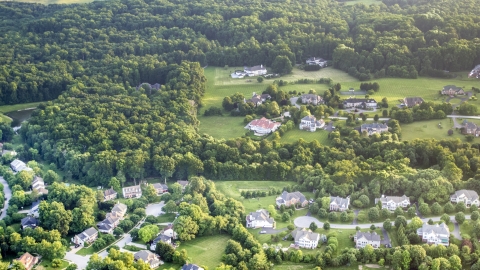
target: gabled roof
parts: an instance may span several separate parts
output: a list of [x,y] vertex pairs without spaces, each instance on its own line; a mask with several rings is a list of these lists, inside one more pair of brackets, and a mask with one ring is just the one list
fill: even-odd
[[361,125],[361,129],[388,129],[388,126],[386,124],[378,123],[373,123],[369,124],[363,124]]
[[182,270],[201,270],[204,269],[199,266],[195,264],[185,264],[182,268]]
[[353,98],[349,98],[345,100],[344,99],[344,104],[349,103],[378,103],[373,99],[361,99]]
[[430,225],[428,223],[424,223],[422,227],[417,230],[417,233],[428,234],[434,233],[435,234],[449,235],[450,233],[448,226],[444,223],[440,224]]
[[91,227],[87,229],[81,233],[77,235],[80,239],[84,240],[88,239],[97,233],[98,233],[96,229],[92,227]]
[[155,244],[159,242],[167,242],[171,240],[171,237],[168,236],[163,234],[159,234],[152,242],[154,244]]
[[251,221],[252,220],[262,220],[272,224],[274,223],[274,219],[270,217],[269,213],[268,211],[264,209],[260,209],[255,212],[251,212],[247,217],[247,220]]
[[416,105],[418,105],[424,102],[423,98],[419,97],[405,97],[404,100],[405,105],[408,107],[412,107]]
[[381,237],[375,232],[372,233],[368,232],[362,232],[358,231],[356,234],[356,236],[357,240],[362,238],[363,237],[368,241],[381,241]]
[[335,197],[331,196],[330,199],[330,204],[334,203],[335,204],[346,207],[348,207],[350,199],[347,197],[348,198],[344,198],[337,196]]
[[156,189],[161,189],[168,190],[168,186],[164,184],[159,183],[155,183],[151,185]]
[[458,92],[464,90],[460,87],[458,87],[454,85],[448,85],[443,87],[443,91],[447,91],[452,90],[456,92]]
[[305,196],[301,193],[297,191],[295,192],[289,193],[286,191],[285,191],[281,194],[280,198],[281,198],[285,201],[289,201],[293,198],[297,199],[302,203],[307,200],[306,199]]
[[178,180],[177,183],[184,187],[186,187],[189,183],[189,181],[187,180]]
[[279,126],[282,124],[278,122],[274,122],[264,117],[260,118],[262,119],[256,119],[250,122],[249,125],[249,126],[254,127],[259,127],[265,129],[273,129],[277,126]]
[[111,211],[112,212],[118,212],[125,213],[127,210],[127,206],[125,204],[121,203],[116,203],[118,204],[115,204]]
[[36,226],[37,224],[38,223],[36,218],[32,217],[26,217],[21,220],[21,225],[24,226]]
[[246,67],[245,66],[245,70],[248,71],[255,71],[262,70],[266,70],[266,68],[262,65],[256,65],[258,66]]
[[322,97],[320,95],[314,94],[302,94],[301,96],[302,98],[313,99],[317,99],[322,100]]
[[375,199],[375,203],[377,203],[379,201],[383,202],[381,203],[383,204],[388,202],[391,201],[395,203],[400,203],[406,200],[409,202],[410,202],[410,198],[405,195],[401,196],[382,196],[381,198],[377,198]]
[[468,190],[462,189],[464,190],[459,190],[454,193],[451,197],[456,198],[461,197],[459,196],[464,195],[468,200],[472,201],[478,199],[479,197],[477,192],[473,190]]
[[113,195],[118,193],[113,189],[111,188],[104,191],[104,196],[108,196]]
[[299,239],[304,239],[312,241],[318,241],[320,237],[318,233],[315,233],[310,230],[306,228],[295,228],[297,229],[293,230],[291,234],[294,239],[295,242],[299,242],[301,240]]

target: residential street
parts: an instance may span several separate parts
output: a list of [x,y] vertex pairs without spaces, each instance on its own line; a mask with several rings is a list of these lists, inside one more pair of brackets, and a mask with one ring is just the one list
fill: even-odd
[[3,184],[4,188],[5,198],[4,207],[0,216],[0,220],[6,217],[6,213],[9,205],[9,202],[12,196],[12,193],[10,188],[8,184],[1,175],[0,177],[0,183]]
[[300,105],[296,103],[299,97],[298,96],[290,98],[290,100],[291,104],[297,106],[295,107],[300,108]]
[[159,203],[153,204],[149,204],[146,208],[146,216],[151,215],[156,217],[163,213],[162,209],[165,203],[162,201]]
[[83,256],[75,254],[79,249],[74,249],[71,251],[66,253],[66,254],[64,258],[65,260],[70,261],[76,264],[79,270],[80,269],[86,269],[88,262],[91,256],[92,255]]

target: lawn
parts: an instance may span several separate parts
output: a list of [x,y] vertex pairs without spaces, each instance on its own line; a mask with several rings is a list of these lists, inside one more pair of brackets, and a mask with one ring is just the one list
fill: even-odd
[[[26,109],[33,108],[37,107],[41,102],[34,102],[32,103],[26,103],[11,105],[4,105],[0,106],[0,113],[6,113],[14,111],[22,110]],[[18,1],[21,2],[28,2],[26,1]],[[31,1],[34,2],[38,2],[36,1]],[[42,1],[37,1],[40,2]]]
[[226,245],[228,240],[230,239],[230,235],[219,234],[221,235],[216,235],[199,237],[190,241],[182,242],[180,245],[179,249],[184,249],[187,251],[188,257],[192,259],[192,263],[206,266],[210,269],[215,269],[221,262],[222,255],[224,254]]
[[312,132],[301,130],[294,128],[296,129],[293,129],[288,131],[281,137],[280,142],[285,143],[293,143],[297,141],[301,138],[307,142],[312,142],[310,141],[316,140],[323,145],[330,145],[330,141],[328,138],[329,131],[319,130],[315,131],[317,132]]
[[[267,191],[273,188],[280,189],[289,185],[293,185],[296,183],[292,181],[215,181],[216,188],[225,195],[241,201],[241,191],[243,190],[248,191],[246,190],[254,191],[263,190]],[[257,200],[253,199],[252,198],[252,202]]]
[[85,247],[81,249],[76,252],[77,255],[85,256],[87,255],[91,255],[97,251],[93,248],[93,244],[88,247]]
[[36,267],[37,270],[48,270],[61,269],[65,269],[69,264],[70,263],[64,260],[61,260],[61,264],[60,267],[54,268],[55,267],[51,267],[51,261],[47,260],[42,260],[42,261],[39,266]]
[[336,69],[332,67],[329,67],[318,70],[320,71],[306,71],[295,68],[293,69],[291,74],[285,75],[279,78],[280,79],[286,81],[292,82],[301,79],[315,79],[317,80],[321,78],[328,78],[332,79],[335,83],[340,82],[340,83],[345,82],[359,82],[356,78],[343,71]]
[[[465,76],[452,79],[444,79],[425,77],[420,77],[417,79],[385,78],[372,80],[371,82],[378,82],[380,86],[380,90],[371,97],[380,102],[383,97],[387,97],[390,107],[400,104],[398,100],[407,97],[413,97],[418,96],[422,97],[425,101],[442,102],[447,98],[439,94],[445,85],[455,85],[461,87],[467,91],[470,91],[472,87],[478,85],[477,81],[469,79]],[[339,81],[342,86],[342,90],[352,88],[359,90],[360,82],[347,82]],[[480,101],[470,101],[471,104],[480,105]],[[458,103],[458,100],[452,100],[452,103]]]
[[244,128],[245,126],[243,121],[244,117],[234,117],[227,115],[223,116],[207,116],[209,117],[202,116],[198,116],[200,123],[200,134],[207,134],[217,139],[226,139],[237,138],[245,135],[248,130]]
[[[454,134],[449,137],[447,133],[449,129],[453,127],[453,121],[449,118],[445,118],[447,119],[436,120],[420,121],[401,125],[401,140],[425,139],[427,138],[440,140],[445,139],[459,139],[466,142],[465,136],[461,134],[459,130],[454,130]],[[442,128],[437,127],[440,122]]]
[[163,214],[157,217],[157,222],[160,223],[166,223],[173,222],[175,218],[175,213],[166,213],[164,214]]

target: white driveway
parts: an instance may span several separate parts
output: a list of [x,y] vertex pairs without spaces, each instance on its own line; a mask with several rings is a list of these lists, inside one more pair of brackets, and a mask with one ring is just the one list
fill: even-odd
[[1,175],[0,178],[0,183],[3,184],[4,188],[5,197],[6,199],[4,203],[4,207],[0,216],[0,220],[6,217],[7,211],[9,204],[9,202],[12,196],[12,192],[8,184]]
[[163,213],[162,209],[165,203],[162,200],[162,202],[154,204],[149,204],[146,208],[146,216],[151,215],[156,217]]

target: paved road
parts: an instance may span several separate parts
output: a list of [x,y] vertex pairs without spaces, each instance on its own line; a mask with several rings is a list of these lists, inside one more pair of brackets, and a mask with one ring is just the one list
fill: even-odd
[[480,116],[473,116],[457,115],[447,115],[448,118],[456,118],[471,119],[480,119]]
[[[294,222],[295,226],[298,227],[308,228],[311,222],[315,222],[316,224],[319,228],[323,228],[323,222],[320,221],[314,217],[303,216],[295,219]],[[331,223],[330,226],[333,229],[355,229],[357,226],[362,229],[369,229],[372,224],[376,226],[377,227],[383,227],[383,222],[379,223],[363,224],[354,225],[350,224],[337,224]],[[421,220],[424,222],[428,222],[429,219],[432,219],[432,221],[436,222],[440,221],[440,217],[433,217],[431,218],[425,218]],[[470,219],[470,215],[465,215],[465,219]],[[450,218],[453,219],[455,218],[453,214]],[[394,222],[392,222],[392,227],[394,224]],[[406,221],[409,223],[411,220]]]
[[353,209],[354,214],[354,218],[352,222],[352,225],[356,225],[358,224],[357,219],[358,214],[360,211],[359,209],[355,209],[354,211]]
[[163,213],[162,209],[165,203],[163,202],[165,201],[161,201],[160,203],[153,204],[149,204],[146,208],[146,215],[158,216]]
[[76,269],[86,269],[88,262],[91,256],[92,255],[81,256],[74,253],[78,251],[78,249],[74,249],[73,251],[67,252],[64,258],[64,259],[72,262],[76,264],[78,268]]
[[453,221],[454,227],[454,231],[451,233],[456,239],[461,240],[462,240],[462,238],[460,234],[459,224],[455,221]]
[[383,245],[387,245],[387,244],[391,246],[391,241],[386,230],[382,227],[383,240],[381,240],[381,244]]
[[298,108],[300,108],[300,105],[296,103],[299,97],[294,97],[290,98],[291,105],[292,104],[294,105]]
[[12,196],[12,192],[8,184],[1,175],[0,177],[0,183],[3,184],[4,188],[5,198],[4,207],[0,216],[0,220],[1,220],[6,217],[7,211],[9,204],[9,202]]

